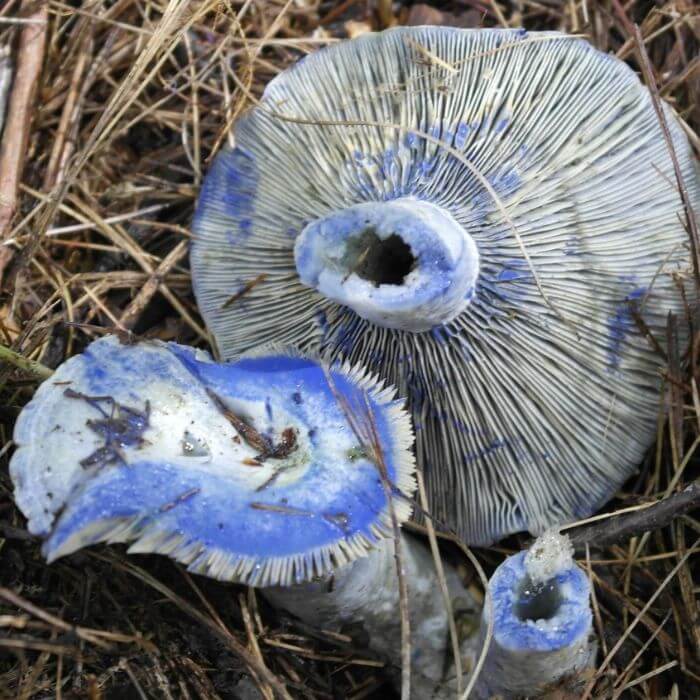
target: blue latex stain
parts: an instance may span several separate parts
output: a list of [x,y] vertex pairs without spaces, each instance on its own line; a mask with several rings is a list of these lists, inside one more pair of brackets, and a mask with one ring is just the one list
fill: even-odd
[[320,329],[325,333],[328,330],[329,326],[327,319],[326,313],[322,310],[314,314],[314,318],[318,324]]
[[[131,452],[129,465],[118,464],[99,472],[69,501],[45,547],[48,555],[74,533],[96,522],[116,518],[137,518],[141,526],[149,526],[168,533],[182,533],[192,541],[238,556],[260,557],[293,555],[335,542],[346,534],[359,532],[373,540],[371,526],[387,503],[375,466],[364,459],[354,462],[353,482],[330,498],[321,495],[331,476],[326,464],[313,462],[302,480],[280,487],[274,483],[261,492],[252,492],[232,479],[210,473],[194,464],[186,469],[167,462],[138,461],[138,452]],[[267,388],[271,405],[282,399],[285,410],[303,425],[315,425],[316,418],[307,402],[298,403],[293,395],[313,396],[316,414],[321,401],[324,414],[344,416],[322,368],[316,363],[299,357],[275,356],[245,359],[235,363],[221,364],[199,361],[191,349],[171,344],[160,353],[140,351],[148,344],[132,346],[109,345],[98,340],[83,358],[85,376],[80,388],[93,395],[108,395],[129,376],[134,396],[147,399],[139,393],[153,381],[153,372],[176,388],[187,391],[210,389],[223,399],[262,400]],[[394,432],[386,410],[371,401],[379,438],[384,446],[389,480],[396,478],[396,466],[392,461]],[[355,407],[363,406],[365,394],[343,376],[332,371],[336,391]],[[266,511],[251,507],[251,503],[287,504],[295,513]],[[191,379],[176,379],[168,371],[175,363],[187,369]],[[131,369],[127,374],[120,370],[125,364]]]
[[563,251],[564,255],[569,256],[581,256],[583,252],[581,249],[580,242],[578,236],[574,235],[568,237],[564,245]]
[[253,223],[258,181],[258,169],[254,156],[244,149],[237,147],[222,151],[215,159],[202,187],[193,220],[193,228],[195,232],[206,227],[206,220],[213,215],[230,217],[234,222],[232,230],[227,232],[227,240],[232,245],[238,245],[246,240],[253,232]]
[[526,260],[515,259],[505,261],[503,268],[498,273],[496,280],[500,282],[505,282],[521,280],[532,280],[533,278],[532,273]]
[[[498,196],[503,198],[511,195],[518,191],[522,184],[522,180],[515,167],[509,166],[505,166],[498,171],[487,175],[487,179],[489,183],[493,188]],[[477,211],[487,212],[496,209],[496,205],[492,196],[487,190],[482,187],[472,198],[472,207]],[[466,157],[470,157],[468,153]]]
[[515,168],[507,168],[489,181],[499,194],[511,194],[519,189],[522,183],[521,179]]
[[415,373],[407,373],[405,378],[409,396],[414,403],[418,402],[422,402],[426,395],[426,391],[421,377]]
[[430,334],[433,339],[437,341],[440,345],[444,345],[448,343],[450,339],[450,335],[446,328],[443,325],[434,327],[430,330]]
[[524,277],[525,275],[518,271],[510,269],[505,269],[500,271],[497,277],[497,281],[511,281],[520,279]]
[[494,129],[495,133],[500,133],[504,131],[508,126],[510,122],[511,121],[507,118],[503,118],[497,122]]
[[636,330],[636,324],[632,314],[632,310],[630,302],[641,299],[647,292],[647,287],[637,287],[630,292],[624,300],[617,305],[615,312],[609,319],[607,324],[608,332],[608,343],[606,347],[608,358],[609,369],[614,370],[618,369],[620,364],[623,344],[628,335]]
[[470,126],[466,123],[460,123],[457,129],[454,146],[458,149],[463,149],[466,144],[470,131]]
[[467,423],[466,423],[460,419],[452,419],[452,424],[453,428],[461,432],[470,434],[471,430]]
[[349,355],[352,351],[354,345],[353,330],[351,326],[343,323],[339,325],[334,338],[334,343],[344,354]]
[[437,156],[432,156],[425,159],[420,163],[419,168],[419,172],[422,177],[427,178],[434,172],[437,165]]
[[369,359],[370,364],[376,365],[383,362],[385,355],[384,351],[378,348],[374,348],[371,352],[368,359]]
[[508,440],[496,438],[488,444],[488,445],[473,452],[467,453],[464,456],[464,463],[469,464],[473,463],[499,450],[508,447],[509,443]]

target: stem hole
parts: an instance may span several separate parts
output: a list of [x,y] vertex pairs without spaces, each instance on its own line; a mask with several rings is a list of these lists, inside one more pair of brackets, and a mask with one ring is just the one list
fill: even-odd
[[360,235],[349,240],[344,262],[348,271],[348,276],[353,273],[377,286],[384,284],[397,285],[402,285],[407,275],[414,269],[416,262],[409,245],[397,234],[393,234],[384,239],[379,238],[374,229],[370,227],[364,230]]
[[530,620],[551,619],[558,613],[562,598],[559,588],[555,580],[534,584],[530,578],[526,577],[520,585],[514,611],[519,620],[524,621]]

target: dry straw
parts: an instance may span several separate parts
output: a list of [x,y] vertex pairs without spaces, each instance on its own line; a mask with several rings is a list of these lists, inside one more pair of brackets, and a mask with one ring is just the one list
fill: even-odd
[[[179,252],[186,246],[197,185],[218,148],[229,142],[228,129],[277,74],[299,58],[346,35],[345,20],[375,29],[416,16],[406,3],[382,3],[382,18],[365,2],[250,0],[94,0],[75,3],[10,0],[0,4],[0,45],[11,47],[15,71],[30,58],[18,48],[31,40],[40,69],[31,78],[37,98],[19,81],[9,101],[19,106],[6,116],[20,126],[2,133],[1,153],[20,153],[17,175],[0,187],[0,201],[17,203],[17,210],[4,230],[0,344],[9,349],[1,365],[0,534],[0,693],[15,697],[122,696],[218,698],[259,686],[266,697],[349,698],[383,697],[381,664],[358,647],[352,630],[317,632],[279,617],[248,599],[246,614],[230,586],[189,578],[166,561],[127,562],[123,555],[97,552],[46,567],[12,502],[6,468],[14,417],[35,391],[37,362],[49,369],[82,349],[87,341],[116,330],[204,345],[209,340],[192,298],[188,270]],[[697,387],[699,342],[686,355],[671,342],[659,407],[657,447],[643,460],[639,477],[626,484],[610,510],[632,509],[619,517],[637,516],[628,528],[613,520],[623,540],[596,544],[606,521],[591,536],[586,566],[595,589],[595,611],[604,668],[591,679],[590,697],[697,697],[700,693],[700,631],[696,609],[698,520],[690,510],[674,522],[666,508],[661,519],[640,517],[660,498],[681,492],[695,479],[700,410]],[[647,77],[685,120],[687,134],[697,148],[700,98],[697,9],[691,0],[655,3],[590,0],[500,2],[467,0],[443,3],[446,23],[554,29],[585,35],[594,46],[641,67],[634,25],[638,25],[651,63]],[[503,546],[474,554],[487,573],[524,542],[509,541]],[[698,326],[690,307],[668,325],[672,342],[679,326]],[[438,520],[433,522],[443,548],[453,546]],[[463,567],[477,589],[479,580],[468,561]],[[687,298],[695,292],[686,280]]]

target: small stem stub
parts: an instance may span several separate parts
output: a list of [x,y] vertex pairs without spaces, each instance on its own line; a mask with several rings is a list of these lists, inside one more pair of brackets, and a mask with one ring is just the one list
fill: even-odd
[[[496,570],[489,583],[492,604],[493,634],[483,670],[477,684],[477,697],[502,696],[506,698],[537,695],[545,688],[566,679],[568,683],[574,683],[577,676],[592,660],[592,648],[589,642],[592,619],[590,604],[590,585],[585,573],[573,562],[571,545],[567,538],[551,530],[539,538],[528,552],[521,552],[508,558]],[[489,612],[485,607],[482,620],[482,641],[488,626]]]
[[473,297],[479,270],[479,255],[474,241],[447,211],[430,203],[411,198],[404,198],[388,202],[367,202],[334,212],[307,225],[295,243],[295,262],[301,281],[330,299],[351,308],[360,316],[384,327],[420,332],[448,322],[465,309]]

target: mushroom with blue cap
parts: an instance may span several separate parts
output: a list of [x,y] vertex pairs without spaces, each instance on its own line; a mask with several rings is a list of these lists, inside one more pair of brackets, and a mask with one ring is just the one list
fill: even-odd
[[[166,554],[201,575],[259,586],[269,601],[317,627],[338,627],[347,623],[362,624],[372,648],[388,658],[395,678],[402,658],[400,599],[392,515],[400,525],[409,515],[414,485],[410,421],[391,391],[350,366],[329,368],[311,359],[279,353],[217,365],[207,353],[171,343],[145,341],[127,345],[111,335],[92,343],[83,353],[68,360],[42,384],[20,415],[13,434],[17,448],[9,464],[17,504],[28,519],[28,530],[44,539],[43,554],[51,561],[97,542],[129,542],[129,552]],[[491,578],[482,631],[494,615],[494,633],[476,689],[479,695],[518,690],[533,695],[549,683],[577,673],[589,662],[586,645],[590,626],[588,582],[572,560],[568,540],[548,532],[528,550],[507,559]],[[408,586],[407,600],[411,632],[411,686],[415,697],[453,697],[456,680],[449,666],[448,611],[439,592],[441,582],[429,549],[405,532],[401,537],[400,563]],[[444,581],[453,609],[476,617],[480,608],[452,565],[444,562]],[[467,682],[487,635],[467,634],[461,643]]]
[[[646,336],[663,340],[668,313],[684,314],[682,284],[691,272],[682,201],[674,184],[674,169],[648,92],[628,66],[578,38],[551,32],[415,27],[367,35],[317,51],[271,81],[258,105],[234,124],[235,147],[219,154],[204,182],[193,225],[192,270],[197,303],[225,359],[261,344],[278,342],[359,364],[391,383],[407,398],[414,418],[418,463],[425,473],[431,510],[469,543],[487,544],[523,528],[535,533],[594,512],[634,472],[655,436],[661,358]],[[679,165],[692,205],[700,206],[700,186],[691,147],[672,111],[664,107]]]
[[[17,447],[10,464],[16,502],[28,520],[28,530],[44,539],[43,552],[49,562],[98,542],[129,542],[129,553],[162,553],[186,565],[190,571],[217,579],[258,586],[270,601],[317,627],[339,627],[346,623],[362,623],[371,647],[388,659],[395,670],[401,664],[401,622],[393,527],[409,518],[415,482],[410,419],[391,388],[384,388],[361,371],[347,366],[327,367],[317,361],[279,352],[218,364],[205,352],[172,343],[144,340],[131,345],[109,335],[94,342],[59,367],[39,388],[20,414],[13,434]],[[401,562],[408,585],[407,601],[412,631],[412,686],[426,698],[442,681],[448,637],[448,618],[431,552],[418,540],[406,534],[401,537]],[[446,581],[452,597],[479,610],[454,569],[446,565]]]

